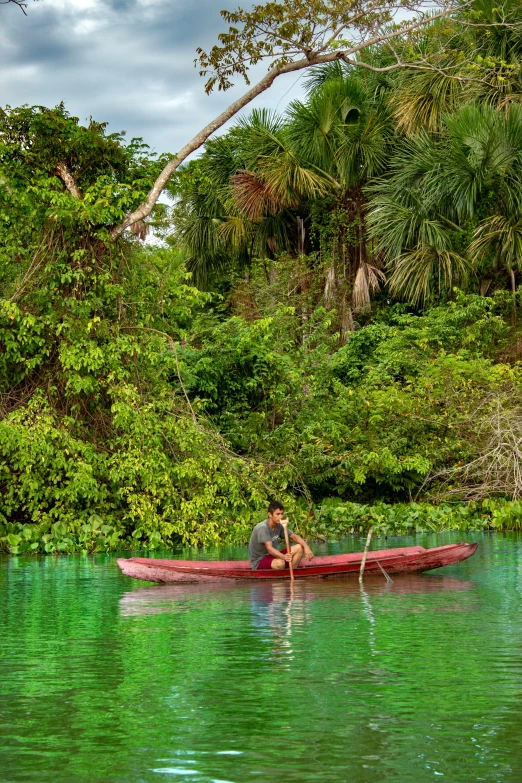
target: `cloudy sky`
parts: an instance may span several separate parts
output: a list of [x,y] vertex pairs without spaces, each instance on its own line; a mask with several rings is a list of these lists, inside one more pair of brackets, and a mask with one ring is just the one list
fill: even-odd
[[[246,89],[243,83],[225,93],[205,96],[204,82],[193,65],[196,47],[210,48],[224,27],[219,12],[222,7],[233,9],[239,0],[40,0],[36,3],[28,0],[27,17],[13,5],[0,5],[0,75],[1,105],[35,104],[53,106],[63,100],[68,110],[83,121],[91,116],[100,121],[109,121],[111,131],[126,130],[128,137],[141,136],[154,150],[174,152]],[[293,98],[302,93],[295,74],[282,77],[256,104],[281,109]],[[265,73],[264,65],[257,73]]]

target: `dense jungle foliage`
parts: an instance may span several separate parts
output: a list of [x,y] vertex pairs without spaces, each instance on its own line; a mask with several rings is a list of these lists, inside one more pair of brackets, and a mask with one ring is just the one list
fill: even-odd
[[[6,108],[0,114],[0,547],[7,552],[66,552],[244,541],[270,499],[283,498],[295,525],[305,534],[332,537],[373,527],[378,533],[521,526],[522,379],[518,284],[522,270],[522,12],[518,1],[507,5],[513,25],[501,25],[494,3],[477,0],[463,27],[447,21],[435,22],[414,45],[423,47],[432,68],[378,73],[335,65],[311,70],[305,100],[292,102],[281,116],[259,110],[207,144],[201,156],[181,169],[168,187],[174,206],[158,206],[148,224],[136,223],[123,239],[111,241],[109,229],[143,199],[167,157],[156,158],[140,140],[127,141],[95,121],[84,127],[61,106]],[[385,67],[385,55],[378,48],[364,57]]]

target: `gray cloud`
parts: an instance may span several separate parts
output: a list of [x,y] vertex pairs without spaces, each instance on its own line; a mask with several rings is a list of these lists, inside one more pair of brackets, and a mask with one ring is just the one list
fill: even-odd
[[[34,104],[53,106],[63,100],[68,110],[85,121],[90,115],[100,121],[109,121],[109,131],[126,130],[128,137],[141,136],[154,150],[173,152],[245,90],[245,84],[239,84],[228,92],[206,96],[201,78],[193,65],[196,46],[210,47],[224,27],[218,11],[224,6],[234,7],[236,1],[212,0],[43,0],[29,6],[27,18],[14,6],[0,7],[0,105]],[[284,77],[254,104],[282,109],[289,100],[301,93],[295,76]],[[265,66],[256,68],[259,74]]]

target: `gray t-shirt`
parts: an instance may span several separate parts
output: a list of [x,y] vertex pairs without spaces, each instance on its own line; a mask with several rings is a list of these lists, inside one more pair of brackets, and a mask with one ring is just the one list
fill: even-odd
[[[250,561],[253,569],[256,570],[262,558],[269,554],[264,543],[271,541],[272,545],[276,548],[279,540],[285,538],[283,525],[278,523],[274,529],[271,528],[267,519],[257,524],[254,528],[249,542],[248,551]],[[288,528],[288,535],[292,536],[292,531]]]

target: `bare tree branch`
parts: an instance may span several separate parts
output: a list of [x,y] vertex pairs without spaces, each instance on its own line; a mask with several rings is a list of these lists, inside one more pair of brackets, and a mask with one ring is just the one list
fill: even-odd
[[513,403],[513,393],[507,393],[486,398],[474,413],[473,420],[469,422],[469,438],[472,442],[477,456],[466,464],[460,464],[429,476],[425,484],[435,484],[439,487],[433,497],[439,500],[451,498],[463,500],[480,500],[495,496],[509,497],[515,500],[522,498],[522,410],[519,405]]
[[22,0],[0,0],[0,5],[14,4],[15,5],[23,12],[23,14],[27,16],[27,12],[26,10],[27,6],[27,2],[25,2]]

